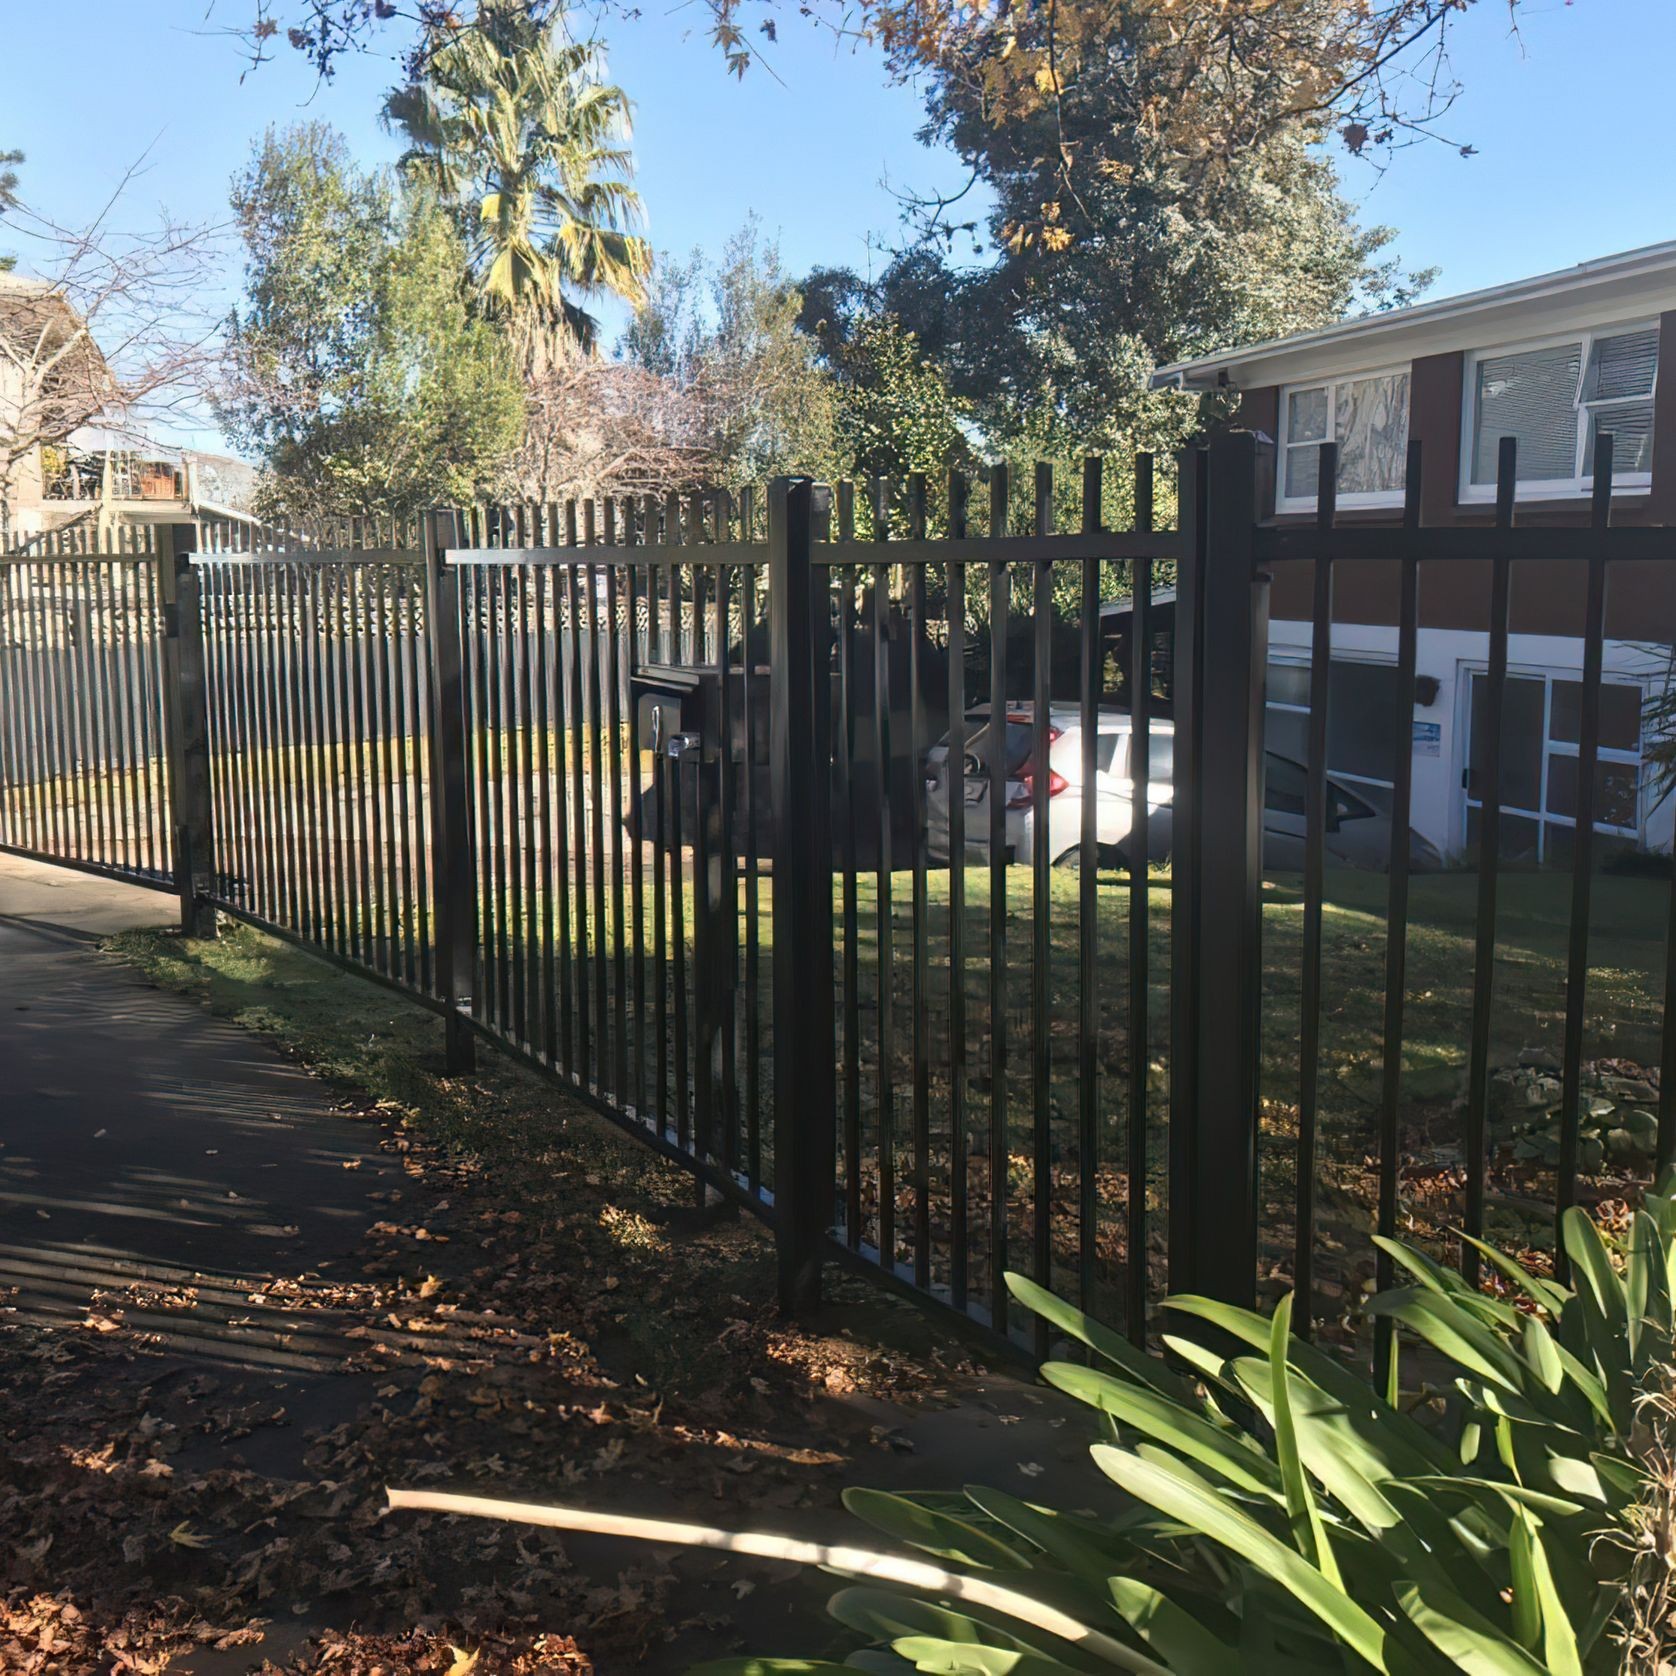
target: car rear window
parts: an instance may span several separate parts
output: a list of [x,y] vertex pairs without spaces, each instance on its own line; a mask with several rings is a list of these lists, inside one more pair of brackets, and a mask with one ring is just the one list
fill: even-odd
[[[1029,722],[1005,722],[1004,754],[1008,775],[1016,773],[1029,758],[1034,744],[1034,728]],[[969,729],[966,740],[966,755],[987,768],[990,759],[991,741],[989,724],[985,717],[968,720]]]

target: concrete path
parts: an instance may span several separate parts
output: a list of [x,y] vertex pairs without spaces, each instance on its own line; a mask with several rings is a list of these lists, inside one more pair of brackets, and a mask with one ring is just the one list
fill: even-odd
[[[113,1314],[165,1351],[257,1369],[305,1374],[320,1368],[331,1316],[311,1312],[309,1334],[292,1332],[295,1315],[251,1304],[265,1276],[303,1274],[326,1276],[352,1251],[376,1215],[367,1193],[398,1170],[377,1148],[378,1130],[333,1113],[323,1087],[265,1043],[177,997],[159,992],[97,950],[98,939],[124,929],[170,923],[174,903],[162,895],[0,856],[0,1297],[15,1286],[15,1319],[59,1323]],[[198,1295],[189,1315],[179,1305],[187,1287]]]

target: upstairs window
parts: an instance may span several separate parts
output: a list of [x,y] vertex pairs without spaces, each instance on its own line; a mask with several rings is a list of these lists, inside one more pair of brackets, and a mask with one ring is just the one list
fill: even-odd
[[1590,489],[1596,435],[1609,431],[1614,437],[1614,483],[1634,488],[1650,484],[1658,342],[1658,327],[1647,325],[1576,336],[1561,341],[1472,356],[1466,385],[1470,398],[1468,480],[1464,499],[1493,499],[1500,438],[1516,437],[1518,488],[1539,495],[1581,495]]
[[1313,511],[1317,500],[1320,445],[1327,440],[1338,443],[1338,499],[1341,506],[1400,504],[1404,488],[1409,409],[1409,374],[1405,371],[1388,371],[1291,387],[1283,392],[1281,417],[1279,511]]

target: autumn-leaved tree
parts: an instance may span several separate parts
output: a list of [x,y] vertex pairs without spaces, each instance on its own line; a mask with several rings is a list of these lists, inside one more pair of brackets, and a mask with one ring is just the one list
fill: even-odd
[[[841,36],[882,43],[897,75],[958,73],[1001,121],[1057,104],[1067,80],[1119,35],[1147,60],[1130,68],[1127,111],[1191,166],[1210,167],[1292,125],[1335,130],[1349,149],[1358,152],[1434,135],[1459,90],[1448,59],[1451,34],[1479,9],[1516,19],[1522,0],[989,0],[712,0],[702,0],[710,39],[730,72],[741,76],[773,46],[779,18],[813,18]],[[258,0],[248,34],[253,59],[267,59],[282,40],[328,76],[342,53],[360,50],[384,27],[420,26],[405,42],[409,64],[419,69],[434,50],[438,23],[458,27],[458,14],[448,0],[422,0],[412,9],[370,0]],[[563,12],[563,0],[506,0],[540,22]],[[600,10],[636,14],[635,0],[602,0]]]
[[503,336],[473,310],[463,282],[463,251],[452,217],[425,191],[399,192],[390,177],[356,168],[340,136],[318,123],[267,135],[234,185],[233,205],[246,252],[245,296],[227,322],[227,348],[216,412],[229,439],[264,462],[267,511],[295,516],[414,512],[430,504],[468,500],[496,480],[518,442],[522,413],[521,383]]
[[481,0],[473,25],[438,24],[418,75],[386,99],[383,119],[408,144],[400,165],[407,177],[428,187],[456,215],[480,297],[489,313],[511,324],[531,365],[540,366],[568,342],[591,348],[598,326],[585,304],[604,295],[639,303],[650,264],[650,246],[632,230],[641,212],[628,145],[630,105],[622,89],[600,79],[594,48],[565,38],[557,21],[545,21],[519,0]]

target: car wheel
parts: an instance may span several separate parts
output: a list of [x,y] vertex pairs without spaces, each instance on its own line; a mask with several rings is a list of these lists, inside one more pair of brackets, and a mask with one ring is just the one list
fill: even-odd
[[[1109,870],[1123,865],[1121,848],[1098,843],[1095,853],[1096,868]],[[1080,843],[1071,846],[1054,859],[1054,867],[1069,871],[1080,871],[1082,862],[1082,848]]]

